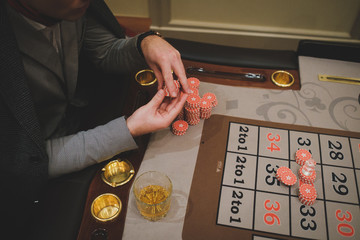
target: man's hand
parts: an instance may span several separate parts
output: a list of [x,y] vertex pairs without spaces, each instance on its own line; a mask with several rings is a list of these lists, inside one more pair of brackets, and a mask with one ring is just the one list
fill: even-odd
[[177,117],[183,107],[184,104],[188,95],[184,93],[180,93],[177,97],[173,98],[165,98],[165,94],[164,90],[160,89],[152,99],[150,102],[135,111],[127,120],[127,125],[130,132],[133,137],[149,133],[169,126],[173,120]]
[[182,87],[182,89],[185,93],[189,93],[189,89],[185,72],[181,57],[179,52],[167,42],[163,39],[158,36],[151,35],[144,38],[141,42],[141,46],[144,57],[149,67],[154,71],[155,75],[158,80],[158,88],[162,89],[164,82],[170,93],[171,97],[177,97],[176,87],[173,81],[173,77],[172,70],[178,78]]

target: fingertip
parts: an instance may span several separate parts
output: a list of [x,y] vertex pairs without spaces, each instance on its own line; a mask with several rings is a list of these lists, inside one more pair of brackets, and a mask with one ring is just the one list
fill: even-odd
[[181,81],[181,86],[182,90],[186,93],[190,93],[189,90],[190,92],[190,87],[188,85],[186,77],[185,80],[181,80],[180,83]]
[[161,96],[165,95],[165,91],[163,89],[159,89],[157,93],[157,95]]
[[187,98],[189,95],[188,93],[184,93],[182,96],[183,101],[185,102]]

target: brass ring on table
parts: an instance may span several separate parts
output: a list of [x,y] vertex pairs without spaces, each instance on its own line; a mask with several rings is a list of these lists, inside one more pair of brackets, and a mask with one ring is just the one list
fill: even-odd
[[135,75],[135,80],[142,86],[149,86],[154,84],[157,80],[157,79],[153,71],[154,70],[149,69],[145,69],[140,71]]
[[271,76],[271,79],[274,84],[280,87],[290,87],[294,82],[294,78],[292,74],[286,71],[280,70],[279,71],[275,71]]
[[95,198],[91,205],[91,213],[94,218],[99,221],[104,222],[110,221],[116,218],[120,213],[122,209],[122,203],[118,196],[114,194],[110,193],[104,193]]

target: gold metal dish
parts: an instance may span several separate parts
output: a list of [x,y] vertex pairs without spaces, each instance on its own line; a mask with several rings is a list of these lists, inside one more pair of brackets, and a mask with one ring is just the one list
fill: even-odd
[[101,177],[104,182],[113,187],[115,187],[123,185],[131,180],[135,173],[134,167],[132,165],[128,160],[124,159],[122,160],[114,160],[108,163],[102,170]]
[[275,72],[271,75],[271,79],[274,84],[281,87],[290,87],[294,82],[294,78],[292,74],[286,71],[280,70]]
[[135,80],[142,86],[149,86],[154,84],[157,80],[157,79],[153,71],[154,70],[147,69],[146,69],[139,71],[135,76]]
[[104,222],[106,222],[114,219],[118,216],[122,209],[122,203],[120,199],[115,195],[111,193],[106,193],[99,196],[92,202],[91,209],[91,213],[93,217],[99,221]]

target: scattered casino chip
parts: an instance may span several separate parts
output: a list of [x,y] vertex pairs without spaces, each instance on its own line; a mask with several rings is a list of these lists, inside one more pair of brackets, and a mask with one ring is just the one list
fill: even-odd
[[281,176],[281,182],[285,184],[286,186],[290,186],[294,185],[297,181],[297,179],[296,175],[292,172],[288,172],[282,175],[284,176]]
[[299,188],[299,199],[302,204],[310,206],[313,205],[317,197],[317,195],[316,190],[314,186],[309,184],[302,184]]
[[[316,178],[316,174],[314,160],[310,158],[299,170],[299,197],[298,195],[299,200],[302,204],[310,206],[313,205],[317,197],[316,190],[314,186],[314,182]],[[277,179],[287,186],[293,186],[297,181],[296,175],[292,172],[290,168],[284,166],[280,166],[277,170],[275,175]]]
[[177,89],[180,89],[180,82],[178,80],[174,80],[175,85]]
[[294,174],[290,168],[283,166],[281,167],[279,167],[276,173],[276,178],[280,181],[287,186],[291,186],[295,184],[297,182],[297,178],[295,174]]
[[306,161],[311,159],[312,157],[311,153],[308,150],[304,149],[300,149],[298,150],[297,150],[295,155],[295,159],[297,163],[297,164],[301,165],[301,166],[305,164]]
[[184,135],[186,132],[188,128],[188,123],[186,121],[182,120],[179,120],[175,121],[172,125],[172,130],[173,134],[174,134],[178,136]]
[[281,166],[281,168],[280,166],[276,172],[276,178],[280,181],[281,181],[281,177],[285,174],[289,172],[292,172],[290,168],[283,166]]
[[[178,80],[174,80],[174,83],[176,87],[176,92],[178,93],[180,89],[180,84]],[[163,90],[165,91],[165,95],[166,97],[170,97],[171,96],[169,91],[167,87],[165,86],[167,85],[164,85]]]

